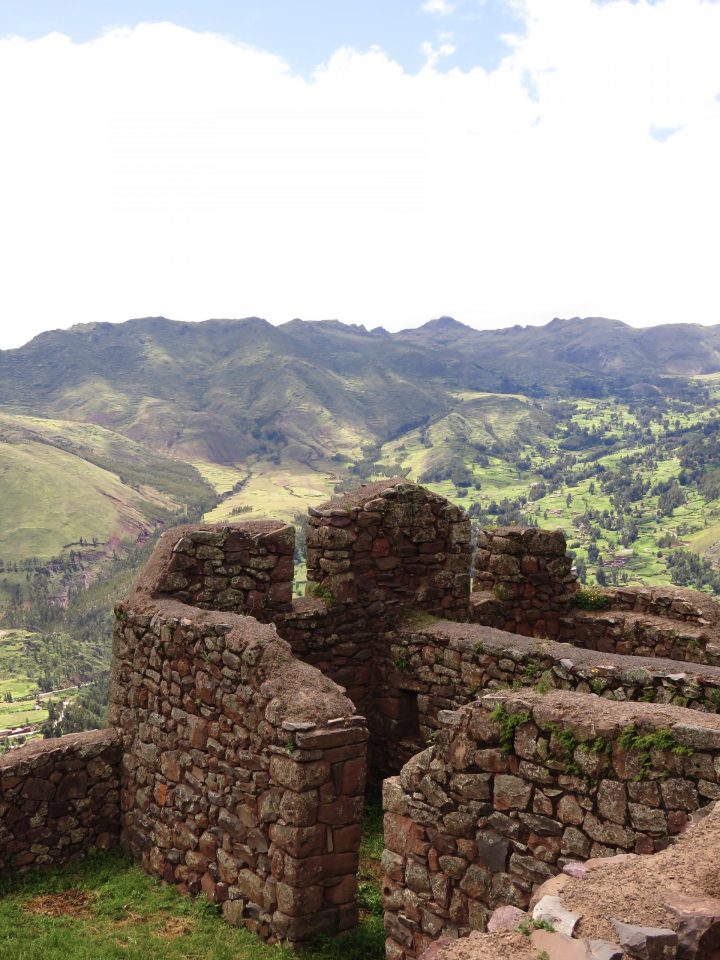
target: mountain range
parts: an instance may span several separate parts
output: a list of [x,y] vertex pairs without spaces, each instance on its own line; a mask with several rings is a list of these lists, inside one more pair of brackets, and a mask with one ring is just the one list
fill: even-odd
[[41,334],[19,349],[0,352],[0,404],[4,409],[94,423],[141,442],[158,451],[230,464],[265,451],[269,446],[290,445],[298,455],[333,454],[346,438],[384,440],[412,425],[448,411],[458,390],[510,392],[539,396],[607,392],[656,383],[664,377],[696,375],[720,370],[720,326],[678,324],[636,329],[619,321],[600,318],[555,319],[546,325],[479,331],[446,316],[395,334],[332,321],[306,322],[297,319],[278,327],[258,318],[187,323],[160,318],[135,319],[122,324],[92,323]]
[[[671,380],[720,371],[720,326],[677,324],[640,329],[606,318],[555,319],[544,326],[479,331],[446,316],[398,333],[332,321],[293,321],[277,326],[258,318],[185,323],[156,316],[117,324],[98,322],[43,333],[19,349],[0,351],[0,557],[53,556],[75,542],[93,537],[105,543],[142,535],[184,509],[216,519],[238,508],[294,516],[307,502],[324,498],[352,464],[363,460],[404,462],[417,475],[462,454],[469,443],[479,452],[511,433],[530,443],[542,442],[552,428],[541,405],[564,397],[636,396],[663,392]],[[214,513],[206,512],[221,497]]]

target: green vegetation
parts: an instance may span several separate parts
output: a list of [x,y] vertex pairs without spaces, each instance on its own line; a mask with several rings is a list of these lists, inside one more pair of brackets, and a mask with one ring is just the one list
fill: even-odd
[[[4,960],[145,960],[150,956],[158,960],[287,960],[297,955],[275,946],[267,946],[246,930],[230,927],[220,916],[216,906],[203,897],[193,899],[149,876],[119,852],[112,852],[46,875],[28,875],[4,882],[0,890],[0,954]],[[364,917],[356,930],[340,938],[320,940],[303,955],[309,960],[380,960],[384,955],[384,935],[381,918],[375,914]]]
[[643,779],[647,777],[652,769],[654,754],[669,751],[678,756],[688,757],[693,755],[693,749],[678,744],[670,730],[662,728],[646,734],[639,734],[634,725],[630,724],[624,729],[619,739],[619,744],[623,749],[637,751],[639,755],[640,769],[637,779]]
[[499,724],[501,729],[500,740],[502,748],[507,752],[512,752],[514,748],[515,731],[519,727],[529,722],[530,718],[530,714],[526,712],[514,713],[509,713],[502,704],[498,704],[491,714],[491,720]]
[[314,584],[312,588],[312,596],[325,602],[329,608],[335,604],[335,598],[331,590],[322,586],[321,584]]
[[521,921],[516,930],[529,938],[533,931],[539,929],[551,932],[555,932],[555,927],[550,921],[544,920],[538,920],[528,917]]
[[574,598],[575,606],[581,609],[590,610],[600,610],[609,609],[611,605],[611,599],[599,589],[595,588],[585,588],[577,591]]
[[107,713],[108,691],[107,680],[100,680],[80,690],[69,703],[63,704],[62,700],[48,700],[48,719],[42,726],[42,733],[46,739],[86,730],[102,728],[107,724]]
[[371,798],[366,802],[363,823],[363,835],[360,851],[360,864],[358,872],[358,900],[362,919],[383,918],[382,884],[382,872],[380,863],[384,846],[383,831],[383,813],[380,798]]
[[112,550],[111,543],[140,530],[151,531],[161,519],[192,505],[201,510],[213,505],[214,492],[193,467],[156,452],[132,440],[97,425],[0,413],[0,467],[3,495],[0,501],[0,553],[5,565],[32,558],[43,562],[69,559],[70,552],[83,555]]

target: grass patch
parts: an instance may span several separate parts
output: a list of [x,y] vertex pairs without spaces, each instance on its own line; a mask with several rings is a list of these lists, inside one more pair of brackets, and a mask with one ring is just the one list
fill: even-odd
[[[191,960],[290,960],[298,955],[276,946],[268,946],[246,930],[233,928],[222,919],[215,904],[202,897],[191,898],[149,876],[117,850],[46,875],[31,874],[0,884],[0,956],[5,960]],[[318,941],[302,955],[309,960],[382,960],[384,940],[381,916],[365,915],[357,929],[342,937]]]
[[383,829],[383,813],[380,797],[370,799],[366,802],[363,821],[363,837],[360,849],[360,863],[358,873],[358,900],[362,922],[381,920],[383,915],[382,892],[382,872],[380,862],[384,846]]

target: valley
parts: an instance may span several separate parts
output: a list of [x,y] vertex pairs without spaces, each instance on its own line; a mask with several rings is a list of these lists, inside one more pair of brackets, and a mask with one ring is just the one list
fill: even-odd
[[[218,522],[273,516],[301,525],[307,508],[359,483],[401,473],[462,505],[479,527],[516,523],[563,528],[581,580],[587,583],[677,583],[720,594],[720,352],[716,328],[687,325],[638,331],[612,320],[556,321],[543,327],[477,332],[445,317],[399,335],[329,322],[270,325],[258,319],[182,324],[159,318],[117,325],[95,324],[44,334],[19,350],[0,352],[0,610],[3,628],[50,641],[67,668],[56,689],[81,675],[82,682],[103,684],[109,656],[109,626],[111,605],[127,588],[158,534],[168,526],[199,520]],[[25,679],[8,674],[5,639],[0,638],[0,679],[33,688],[43,681],[42,665],[30,658]],[[302,545],[296,557],[296,594],[304,591]],[[33,734],[49,719],[45,712],[32,710]],[[23,708],[8,715],[6,723],[26,720]],[[626,361],[640,356],[635,376]],[[80,649],[90,658],[77,670]]]

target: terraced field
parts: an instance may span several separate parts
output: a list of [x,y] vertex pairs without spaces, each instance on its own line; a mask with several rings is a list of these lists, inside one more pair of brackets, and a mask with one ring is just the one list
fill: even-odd
[[[463,395],[458,412],[385,444],[378,462],[384,465],[397,464],[411,479],[419,480],[465,507],[486,526],[509,521],[564,529],[573,553],[586,568],[589,583],[603,576],[611,581],[671,582],[665,540],[675,549],[686,549],[707,557],[712,563],[720,563],[720,500],[688,479],[681,448],[687,438],[713,436],[718,427],[716,399],[720,393],[720,377],[702,378],[711,388],[705,404],[667,401],[656,410],[614,399],[567,401],[558,409],[518,395]],[[665,487],[676,485],[679,491],[678,504],[668,511],[660,500]],[[631,488],[636,481],[643,493]],[[714,469],[711,459],[704,467]]]

